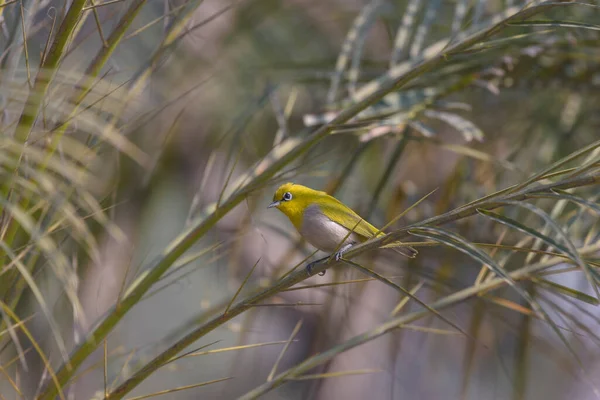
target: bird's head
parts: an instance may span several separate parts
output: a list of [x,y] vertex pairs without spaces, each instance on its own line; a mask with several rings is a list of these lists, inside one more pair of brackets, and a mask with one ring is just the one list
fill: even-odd
[[318,203],[321,194],[323,193],[298,184],[291,183],[287,183],[280,186],[276,191],[273,197],[273,202],[267,207],[270,208],[275,207],[288,216],[295,225],[300,222],[305,209],[312,204]]

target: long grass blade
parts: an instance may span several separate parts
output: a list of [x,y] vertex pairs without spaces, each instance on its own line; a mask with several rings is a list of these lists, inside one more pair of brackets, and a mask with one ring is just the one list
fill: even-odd
[[234,302],[244,286],[245,286],[256,267],[259,263],[261,259],[258,259],[253,266],[236,292],[225,309],[224,314],[227,314],[231,306]]
[[582,292],[557,283],[551,281],[546,279],[536,278],[532,278],[533,281],[550,290],[565,295],[592,305],[596,305],[600,304],[600,302],[594,297],[586,294]]
[[391,56],[390,63],[390,68],[394,67],[405,58],[405,53],[409,36],[415,23],[420,6],[421,0],[411,0],[407,3],[407,7],[403,15],[402,20],[395,37],[394,46]]
[[596,202],[590,201],[563,191],[555,191],[552,193],[545,193],[533,195],[530,197],[535,198],[545,198],[561,200],[567,200],[584,207],[593,210],[596,214],[600,216],[600,204]]
[[590,153],[600,147],[600,139],[588,145],[553,163],[549,166],[541,171],[535,174],[528,179],[512,188],[511,191],[515,192],[520,190],[533,183],[540,180],[547,175],[556,171],[564,166],[580,157]]
[[357,375],[361,375],[384,372],[382,370],[368,369],[364,369],[360,370],[342,371],[336,372],[317,374],[309,374],[288,378],[289,380],[300,381],[304,380],[325,379],[350,376]]
[[292,332],[287,342],[278,356],[267,378],[267,381],[271,381],[277,370],[277,368],[284,355],[289,347],[289,346],[294,339],[295,337],[298,333],[302,325],[302,320],[299,320]]
[[176,388],[164,390],[145,395],[132,397],[127,400],[141,400],[157,396],[168,395],[177,392],[205,386],[233,379],[233,377],[227,377],[225,378],[217,379],[200,383],[190,385],[182,386]]
[[50,330],[65,361],[68,360],[68,353],[58,325],[41,291],[31,275],[28,269],[12,251],[8,245],[2,241],[0,241],[0,245],[9,257],[19,272],[21,276],[26,282],[38,303],[50,327]]
[[448,319],[432,308],[429,305],[418,298],[410,291],[396,284],[390,280],[384,277],[372,270],[350,260],[342,259],[342,261],[357,269],[361,272],[370,276],[400,292],[420,305],[425,308],[434,315],[466,336],[469,337],[468,333],[466,332],[456,324]]
[[441,0],[429,0],[429,4],[427,8],[422,22],[417,29],[410,49],[409,54],[411,58],[416,58],[421,54],[423,45],[424,45],[426,36],[430,29],[434,21],[439,8],[441,4]]
[[531,305],[533,309],[544,321],[548,323],[576,360],[581,363],[579,358],[568,341],[560,330],[534,298],[526,291],[519,287],[515,281],[494,261],[485,253],[477,248],[466,240],[454,233],[438,228],[426,227],[422,227],[415,230],[411,230],[411,234],[429,239],[438,241],[448,246],[460,251],[487,266],[498,276],[505,280],[513,289]]
[[586,263],[582,259],[577,249],[564,230],[560,227],[556,221],[540,208],[528,203],[511,201],[505,201],[506,204],[521,207],[526,209],[542,218],[557,234],[562,239],[566,246],[569,255],[580,267],[584,273],[595,293],[597,299],[600,299],[600,293],[598,287],[598,274]]
[[373,16],[380,4],[381,0],[371,0],[371,2],[364,7],[354,21],[352,27],[347,34],[336,62],[335,69],[332,76],[329,90],[327,96],[327,104],[333,104],[336,100],[337,95],[340,86],[343,74],[350,60],[350,55],[355,48],[357,42],[361,37],[365,35],[368,28],[373,18]]
[[568,257],[570,253],[568,249],[550,237],[527,226],[515,220],[505,216],[489,211],[482,209],[478,209],[477,212],[491,219],[492,220],[513,228],[540,240],[551,246],[564,252]]
[[[51,378],[52,384],[57,391],[57,395],[59,396],[61,400],[65,400],[64,393],[51,364],[45,353],[40,346],[25,324],[19,324],[19,328],[29,340],[34,348],[41,359],[46,371],[48,372]],[[0,306],[7,315],[16,322],[19,323],[20,321],[18,317],[4,302],[0,301]]]
[[511,23],[508,25],[517,26],[545,27],[577,28],[600,31],[600,25],[591,24],[574,21],[546,20],[528,20],[530,21],[518,22]]
[[[39,71],[31,91],[26,102],[25,110],[19,119],[15,133],[15,138],[20,142],[25,142],[29,135],[42,103],[42,98],[45,94],[51,81],[51,77],[58,65],[65,49],[71,39],[71,35],[76,27],[84,7],[86,0],[73,0],[59,28],[50,50],[39,67]],[[50,73],[50,77],[45,76],[47,71]]]

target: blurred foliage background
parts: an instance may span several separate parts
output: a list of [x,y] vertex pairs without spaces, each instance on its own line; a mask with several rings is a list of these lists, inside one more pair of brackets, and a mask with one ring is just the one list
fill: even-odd
[[[599,331],[600,233],[600,112],[600,7],[592,2],[522,2],[487,0],[424,1],[130,0],[0,0],[0,208],[1,398],[247,398],[590,399],[598,396],[600,369]],[[329,273],[308,278],[303,268],[314,249],[301,240],[285,216],[266,207],[278,185],[289,180],[332,193],[373,223],[419,248],[419,257],[408,260],[368,244],[348,253],[355,263],[320,264]]]

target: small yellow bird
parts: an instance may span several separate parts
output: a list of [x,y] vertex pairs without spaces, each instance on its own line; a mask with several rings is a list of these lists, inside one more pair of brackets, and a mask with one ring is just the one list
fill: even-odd
[[[287,183],[280,186],[274,194],[273,201],[267,208],[276,207],[287,216],[300,234],[308,243],[320,250],[330,253],[336,252],[334,258],[338,261],[342,256],[352,245],[363,242],[374,237],[379,237],[385,234],[362,218],[350,208],[332,196],[322,191],[318,191],[299,184]],[[406,253],[398,250],[401,254],[413,258],[418,252],[410,246],[401,247]],[[383,246],[395,248],[401,245],[400,241]],[[310,274],[310,265],[308,270]]]

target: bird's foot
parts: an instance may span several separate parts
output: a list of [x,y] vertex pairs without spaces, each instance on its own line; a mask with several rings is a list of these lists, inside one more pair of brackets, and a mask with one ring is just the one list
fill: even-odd
[[[316,264],[323,261],[328,259],[330,257],[325,257],[312,262],[307,265],[306,270],[306,271],[309,277],[313,275],[312,270]],[[324,276],[326,272],[325,270],[318,273],[319,276]]]
[[[309,277],[313,275],[312,271],[316,264],[326,260],[330,260],[332,257],[336,261],[340,261],[344,253],[352,247],[354,243],[350,243],[343,246],[335,253],[327,257],[322,258],[317,260],[310,263],[306,266],[306,271]],[[318,273],[319,276],[324,276],[326,272],[325,270]]]
[[345,252],[349,250],[353,245],[353,243],[350,243],[343,246],[334,254],[334,257],[335,261],[340,261],[340,260]]

